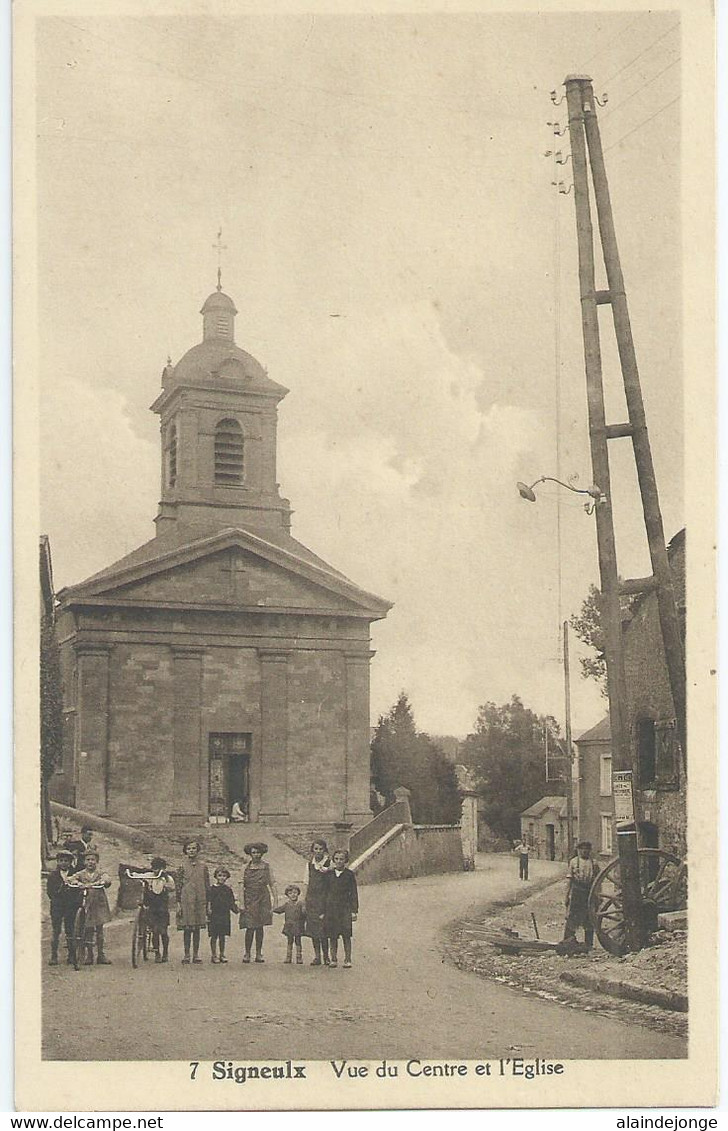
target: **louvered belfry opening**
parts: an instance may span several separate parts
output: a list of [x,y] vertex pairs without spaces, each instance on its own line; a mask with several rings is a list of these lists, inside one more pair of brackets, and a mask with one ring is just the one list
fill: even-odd
[[168,481],[170,487],[174,487],[176,483],[177,473],[177,434],[176,425],[172,422],[168,434]]
[[225,485],[238,485],[243,483],[243,433],[240,425],[235,419],[226,419],[219,422],[215,431],[214,458],[214,476],[216,484]]

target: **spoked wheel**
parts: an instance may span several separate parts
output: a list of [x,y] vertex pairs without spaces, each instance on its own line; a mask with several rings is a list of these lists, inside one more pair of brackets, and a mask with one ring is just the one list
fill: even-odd
[[137,911],[133,923],[133,929],[131,951],[132,968],[136,969],[138,965],[138,960],[141,956],[146,960],[146,933],[144,921],[144,910],[140,907]]
[[74,968],[77,972],[85,953],[85,937],[86,915],[86,910],[82,907],[77,910],[74,921],[73,938],[73,962]]
[[[638,850],[640,884],[643,902],[643,910],[648,930],[656,930],[658,914],[685,907],[687,903],[687,867],[677,856],[659,849],[643,848]],[[589,914],[602,947],[610,953],[619,956],[626,954],[626,929],[624,917],[619,857],[613,859],[595,879],[589,895]]]

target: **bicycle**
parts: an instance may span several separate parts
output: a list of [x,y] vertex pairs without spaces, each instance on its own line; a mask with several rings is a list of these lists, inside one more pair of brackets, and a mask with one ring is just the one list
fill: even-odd
[[163,881],[163,873],[150,873],[148,869],[135,868],[120,864],[119,871],[120,884],[117,902],[117,907],[124,910],[135,910],[131,941],[131,959],[133,968],[137,970],[140,960],[144,962],[148,961],[150,950],[155,952],[155,960],[159,960],[159,933],[150,921],[149,909],[146,905],[145,894],[148,888],[154,891],[154,884]]
[[88,936],[86,927],[88,894],[93,889],[105,889],[106,885],[103,881],[93,884],[77,885],[72,883],[67,886],[82,888],[83,893],[82,902],[75,915],[73,934],[73,953],[72,958],[74,970],[78,971],[81,964],[81,954],[85,955],[84,964],[93,965],[94,951],[96,944],[94,929],[91,928],[92,933]]

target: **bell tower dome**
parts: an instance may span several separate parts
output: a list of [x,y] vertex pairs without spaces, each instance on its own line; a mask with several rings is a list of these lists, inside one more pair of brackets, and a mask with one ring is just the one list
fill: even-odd
[[276,529],[290,530],[290,504],[281,496],[276,478],[277,406],[289,390],[271,380],[258,360],[235,344],[235,302],[222,291],[218,280],[218,289],[208,296],[202,307],[202,341],[188,350],[175,365],[169,360],[162,373],[162,392],[151,407],[160,417],[161,447],[161,500],[155,521],[158,535],[167,534],[173,526],[193,528],[189,533],[201,535],[232,526],[263,533]]
[[234,321],[237,310],[232,299],[221,291],[219,287],[217,291],[212,293],[206,300],[201,309],[203,317],[203,340],[217,340],[234,342]]

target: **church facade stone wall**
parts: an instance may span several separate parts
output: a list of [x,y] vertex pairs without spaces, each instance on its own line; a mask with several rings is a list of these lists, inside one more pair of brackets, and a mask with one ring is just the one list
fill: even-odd
[[276,483],[277,406],[288,390],[272,381],[259,363],[234,344],[234,303],[219,292],[204,303],[204,340],[163,371],[163,390],[152,407],[160,415],[161,495],[155,538],[83,583],[60,591],[57,623],[64,693],[64,757],[51,785],[54,799],[127,824],[199,823],[208,819],[225,820],[237,800],[251,820],[285,827],[359,825],[369,819],[369,679],[371,622],[385,617],[390,604],[357,587],[290,536],[290,507]]

